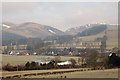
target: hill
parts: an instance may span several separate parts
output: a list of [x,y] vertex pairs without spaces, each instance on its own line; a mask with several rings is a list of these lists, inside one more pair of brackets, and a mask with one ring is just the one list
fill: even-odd
[[26,37],[19,35],[12,33],[4,31],[2,31],[2,40],[8,40],[17,39],[21,39]]
[[[106,33],[107,39],[106,44],[107,42],[107,49],[110,49],[114,47],[118,47],[118,27],[110,26],[112,25],[107,25]],[[93,35],[78,37],[84,41],[93,41],[98,38],[102,38],[105,34],[105,31],[101,32],[95,35]]]
[[4,38],[7,37],[5,34],[10,33],[9,35],[13,36],[14,35],[20,35],[17,37],[22,36],[28,38],[39,38],[43,39],[49,36],[56,35],[64,35],[65,33],[59,30],[52,27],[46,25],[42,25],[37,23],[29,22],[24,23],[19,25],[14,25],[11,23],[4,23],[3,26],[4,24],[3,28],[3,32]]
[[[29,39],[33,41],[41,41],[41,39],[47,41],[55,40],[59,43],[62,43],[70,41],[74,38],[78,39],[77,38],[82,39],[82,41],[92,41],[98,38],[100,38],[104,36],[105,34],[106,33],[107,39],[107,48],[110,49],[114,47],[118,47],[118,29],[117,25],[112,25],[106,24],[108,25],[94,24],[90,24],[85,26],[77,27],[79,28],[74,28],[70,30],[68,30],[65,32],[63,32],[59,30],[49,26],[43,25],[37,23],[29,22],[18,25],[17,24],[9,23],[8,22],[3,24],[6,24],[3,27],[2,36],[4,37],[1,39],[5,40],[14,39],[19,39],[20,42],[22,40],[22,42],[20,43],[26,43],[28,40]],[[78,31],[75,30],[79,29],[78,30]],[[31,39],[34,38],[34,40]],[[106,30],[106,32],[104,31]],[[21,39],[25,39],[23,40]]]
[[95,26],[91,28],[85,30],[80,33],[80,32],[75,36],[81,36],[79,37],[86,36],[95,35],[99,33],[104,31],[105,29],[106,31],[107,25],[99,25]]

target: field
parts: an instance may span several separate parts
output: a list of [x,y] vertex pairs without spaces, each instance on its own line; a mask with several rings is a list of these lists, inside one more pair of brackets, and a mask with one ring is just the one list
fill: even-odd
[[[30,62],[36,60],[36,59],[45,58],[50,58],[54,59],[56,57],[54,56],[42,56],[36,55],[24,56],[10,55],[2,55],[2,65],[5,65],[9,63],[9,64],[14,65],[22,64],[23,66],[28,60]],[[77,62],[78,58],[81,58],[79,57],[71,57],[65,56],[61,56],[61,59],[62,61],[71,59],[72,58],[76,60]]]
[[2,72],[2,76],[5,77],[10,76],[21,75],[20,79],[21,78],[66,78],[64,77],[69,78],[118,78],[118,69],[113,69],[99,70],[95,70],[83,71],[78,71],[74,72],[64,73],[51,74],[37,75],[33,75],[23,76],[26,74],[33,74],[44,73],[48,73],[48,72],[52,73],[58,71],[56,72],[64,71],[79,70],[85,70],[86,69],[87,70],[87,68],[79,68],[77,69],[60,69],[46,70],[37,70],[23,71],[10,71],[12,72],[4,71]]
[[101,70],[89,71],[78,72],[74,72],[61,74],[45,75],[39,76],[28,76],[24,78],[61,78],[62,75],[63,79],[66,75],[67,78],[118,78],[118,69],[109,69],[107,70],[103,70],[105,71]]
[[44,73],[51,72],[62,71],[66,71],[75,70],[88,69],[86,68],[78,68],[76,69],[58,69],[44,70],[35,70],[21,71],[4,71],[2,72],[2,76],[5,76],[3,77],[7,76],[20,75],[18,74],[22,75],[27,74],[40,73]]
[[[25,76],[21,76],[21,78],[62,78],[60,77],[65,78],[63,77],[70,78],[118,78],[118,69],[108,69],[104,70],[94,70],[90,71],[92,70],[86,71],[80,71],[65,73],[52,74],[40,75],[33,75]],[[24,64],[28,61],[34,61],[35,59],[42,58],[46,58],[50,57],[51,58],[56,58],[53,56],[31,56],[33,55],[29,56],[25,56],[9,55],[2,55],[2,64],[5,65],[8,63],[12,64],[13,65]],[[22,71],[9,71],[11,72],[7,71],[3,71],[2,74],[3,77],[10,76],[20,75],[31,74],[43,73],[52,72],[57,72],[55,71],[59,72],[64,71],[79,70],[89,70],[86,68],[77,68],[75,69],[59,69],[43,70],[38,70]],[[61,59],[64,60],[68,60],[72,58],[76,60],[77,62],[78,58],[79,57],[73,57],[61,56]]]

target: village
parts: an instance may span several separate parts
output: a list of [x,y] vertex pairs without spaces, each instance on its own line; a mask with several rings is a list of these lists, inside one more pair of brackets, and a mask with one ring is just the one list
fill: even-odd
[[120,25],[118,22],[118,2],[107,3],[101,2],[74,2],[68,1],[70,2],[59,1],[55,1],[49,2],[45,0],[45,2],[28,2],[11,2],[3,1],[1,6],[2,14],[2,23],[0,24],[1,28],[1,35],[0,33],[1,38],[0,42],[2,43],[0,50],[1,51],[0,55],[1,59],[0,63],[1,63],[0,67],[1,73],[0,77],[3,80],[36,80],[43,79],[41,80],[50,79],[63,79],[68,80],[66,79],[73,80],[71,79],[85,80],[90,78],[93,80],[100,79],[110,80],[110,79],[114,80],[118,80],[120,73],[120,58],[119,35],[119,31],[118,29]]
[[[54,70],[64,69],[68,69],[68,71],[61,71],[50,73],[45,72],[45,73],[36,73],[29,74],[17,75],[15,74],[10,76],[6,75],[5,74],[3,78],[7,78],[20,77],[32,75],[41,75],[57,74],[73,72],[85,71],[110,69],[119,68],[120,65],[119,64],[120,57],[119,50],[117,47],[115,47],[111,49],[106,49],[106,38],[105,36],[102,38],[98,38],[101,40],[87,41],[80,41],[82,40],[78,38],[71,40],[73,41],[65,42],[62,44],[57,43],[57,41],[44,41],[40,43],[39,42],[36,44],[19,44],[16,42],[17,43],[13,45],[11,42],[11,44],[6,46],[2,46],[2,48],[3,54],[2,52],[3,63],[2,61],[3,67],[2,65],[3,74],[7,71],[13,72],[14,71],[21,71],[38,70],[49,70],[56,69]],[[114,62],[112,58],[115,58],[116,61]],[[71,69],[77,69],[75,70],[69,70]],[[40,46],[43,44],[44,44],[44,46]],[[64,76],[65,78],[67,77],[65,76]],[[50,45],[47,45],[48,44]]]

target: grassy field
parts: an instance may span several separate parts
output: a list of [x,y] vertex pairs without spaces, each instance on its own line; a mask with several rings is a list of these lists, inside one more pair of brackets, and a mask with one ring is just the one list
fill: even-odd
[[[10,55],[2,55],[2,65],[5,65],[9,63],[9,64],[14,65],[22,64],[23,66],[28,60],[30,62],[36,60],[37,59],[46,58],[50,58],[54,59],[56,57],[54,56],[40,56],[38,55],[34,56],[36,55],[24,56]],[[72,58],[76,60],[77,61],[79,60],[77,59],[81,57],[71,57],[65,56],[61,56],[61,59],[62,61],[71,59]]]

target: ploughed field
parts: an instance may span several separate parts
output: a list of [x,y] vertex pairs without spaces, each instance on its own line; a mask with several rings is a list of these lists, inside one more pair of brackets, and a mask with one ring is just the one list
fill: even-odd
[[34,76],[27,76],[22,78],[118,78],[118,69],[108,69],[106,70],[98,70],[86,71],[82,71],[74,72],[59,74],[48,75],[44,75],[40,76],[42,75]]
[[29,77],[29,74],[35,74],[40,73],[38,74],[42,73],[46,73],[51,72],[49,73],[55,72],[68,71],[81,70],[85,70],[90,68],[79,68],[73,69],[75,68],[71,69],[57,69],[43,70],[33,70],[19,71],[2,71],[2,76],[5,77],[17,75],[23,75],[28,74]]
[[12,72],[4,71],[2,72],[2,76],[5,78],[118,78],[118,69],[113,69],[99,70],[91,70],[88,68],[78,68],[76,69],[59,69],[45,70],[36,70],[22,71],[10,71]]
[[[14,66],[15,65],[20,65],[18,64],[22,65],[26,65],[25,64],[28,60],[29,62],[34,61],[37,59],[45,58],[49,58],[53,59],[56,57],[54,56],[46,56],[34,55],[24,56],[10,55],[2,55],[2,64],[3,66],[7,64],[10,64]],[[77,59],[81,57],[71,57],[65,56],[61,56],[61,59],[62,61],[71,59],[72,58],[76,60],[76,62],[79,60]]]

